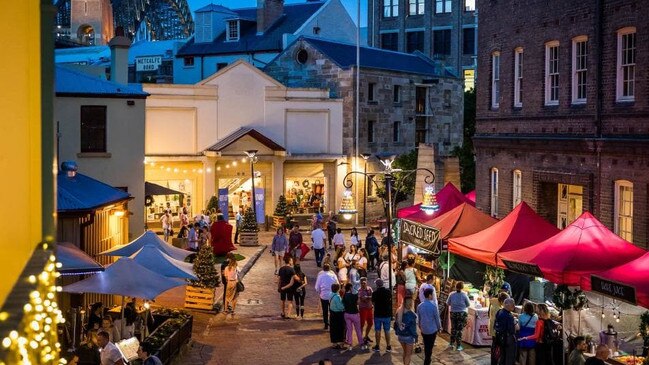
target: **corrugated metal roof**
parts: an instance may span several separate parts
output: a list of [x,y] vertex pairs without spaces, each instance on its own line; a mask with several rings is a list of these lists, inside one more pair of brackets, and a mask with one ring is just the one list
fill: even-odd
[[149,94],[134,86],[123,85],[115,82],[109,81],[62,66],[58,65],[55,68],[55,91],[57,96],[73,95],[78,96],[100,96],[113,97],[146,98]]
[[[55,50],[55,63],[60,64],[71,63],[80,64],[110,66],[111,53],[108,46],[94,46],[90,47],[79,47]],[[134,65],[136,57],[153,56],[161,56],[165,59],[173,59],[174,47],[179,47],[187,41],[185,40],[175,40],[153,41],[144,40],[133,43],[129,49],[129,65]]]
[[65,173],[59,172],[57,179],[57,212],[66,212],[85,211],[97,209],[111,204],[131,198],[130,194],[122,190],[116,188],[85,175],[78,173],[72,178],[67,177]]
[[[292,34],[297,30],[317,11],[323,6],[324,2],[320,1],[284,5],[284,14],[267,30],[263,34],[257,35],[256,22],[242,21],[240,25],[240,41],[226,41],[225,31],[212,42],[196,43],[192,37],[178,52],[176,56],[183,56],[219,54],[225,54],[266,51],[280,52],[282,48],[282,39],[284,34]],[[257,19],[257,8],[244,8],[240,9],[232,9],[241,19]]]
[[275,151],[285,151],[285,148],[270,139],[259,132],[252,128],[246,127],[242,127],[228,135],[215,144],[205,150],[210,151],[219,152],[221,151],[244,136],[249,135],[254,138],[267,147]]

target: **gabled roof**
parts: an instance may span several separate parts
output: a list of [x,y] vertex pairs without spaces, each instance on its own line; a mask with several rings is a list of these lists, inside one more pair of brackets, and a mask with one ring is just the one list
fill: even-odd
[[[284,14],[268,29],[262,34],[257,34],[256,22],[245,21],[240,24],[240,41],[227,42],[225,32],[221,33],[213,42],[196,43],[195,38],[191,38],[177,53],[177,57],[190,56],[198,56],[222,54],[233,54],[251,52],[282,52],[283,34],[292,34],[296,31],[316,12],[325,4],[321,0],[302,3],[284,5]],[[257,8],[243,8],[241,9],[231,9],[240,19],[257,19]]]
[[102,97],[142,98],[146,98],[149,94],[135,87],[121,84],[115,82],[109,81],[62,66],[57,65],[55,68],[55,91],[57,96],[79,96]]
[[240,66],[245,67],[257,74],[263,78],[277,87],[285,89],[287,87],[261,70],[243,59],[240,59],[236,61],[223,68],[217,72],[196,84],[201,85],[208,85],[213,80],[233,69]]
[[[417,51],[411,54],[364,46],[360,46],[360,64],[361,68],[368,68],[386,70],[427,75],[439,77],[458,77],[452,71],[445,67],[440,63],[429,58],[422,53]],[[295,42],[302,40],[307,42],[319,51],[332,60],[335,64],[344,69],[348,69],[356,65],[356,44],[310,37],[306,36],[301,36]]]
[[241,138],[247,135],[252,137],[270,149],[274,151],[285,151],[285,148],[270,139],[254,129],[246,127],[241,127],[241,128],[233,132],[225,137],[215,144],[205,150],[208,151],[219,152],[226,148]]
[[227,13],[236,14],[231,9],[221,5],[211,4],[209,4],[195,11],[195,13],[210,12],[216,12]]
[[78,173],[74,177],[70,178],[64,172],[59,172],[57,179],[57,210],[59,213],[66,212],[81,212],[94,210],[122,201],[130,199],[131,195],[124,191],[82,174]]

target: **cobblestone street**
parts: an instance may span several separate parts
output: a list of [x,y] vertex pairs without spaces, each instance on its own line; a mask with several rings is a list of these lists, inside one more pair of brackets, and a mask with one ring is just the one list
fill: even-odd
[[[385,353],[385,342],[382,340],[381,353],[376,353],[355,348],[350,351],[331,350],[328,332],[323,330],[318,298],[313,289],[318,269],[315,264],[314,256],[311,251],[301,265],[309,280],[306,302],[305,320],[285,319],[280,318],[280,302],[276,287],[273,258],[265,248],[259,258],[243,279],[246,289],[240,296],[235,317],[197,311],[193,311],[194,315],[193,341],[190,347],[177,358],[175,364],[210,364],[227,365],[250,364],[313,364],[322,359],[330,359],[335,364],[402,364],[400,345],[393,336],[392,341],[393,353]],[[434,352],[434,364],[489,364],[488,349],[480,349],[465,345],[465,351],[459,352],[447,349],[449,335],[445,334],[438,338]],[[183,288],[163,295],[157,302],[164,305],[182,306]],[[240,263],[241,268],[263,247],[247,248],[242,246],[237,252],[246,256],[246,260]],[[271,241],[272,234],[264,232],[260,234],[260,241],[266,245]],[[422,364],[423,354],[415,354],[412,364]],[[309,234],[305,234],[305,242],[310,240]],[[218,289],[222,294],[222,287]]]

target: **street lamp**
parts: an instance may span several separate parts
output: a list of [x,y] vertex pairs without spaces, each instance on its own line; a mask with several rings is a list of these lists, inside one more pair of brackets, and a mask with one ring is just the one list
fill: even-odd
[[[393,240],[391,231],[393,211],[393,196],[392,192],[393,186],[396,187],[395,194],[398,194],[403,186],[403,182],[410,176],[417,171],[424,171],[429,174],[425,177],[424,198],[420,209],[424,211],[433,213],[439,209],[437,202],[434,195],[434,190],[432,186],[435,180],[435,175],[431,170],[424,168],[418,168],[410,170],[393,169],[392,164],[397,156],[389,154],[389,155],[376,156],[384,167],[383,171],[368,173],[365,171],[352,171],[346,174],[342,181],[345,188],[339,214],[343,214],[343,218],[348,220],[357,212],[352,191],[353,181],[349,178],[353,174],[359,174],[364,175],[366,179],[374,183],[377,189],[379,188],[378,184],[372,177],[378,175],[383,176],[385,183],[385,187],[387,198],[387,215],[387,230],[388,256],[389,273],[388,278],[390,292],[392,292],[393,285],[392,278],[393,263],[392,262],[392,253]],[[397,172],[403,174],[397,181],[393,174]],[[391,305],[392,307],[392,297],[390,297]]]
[[252,201],[252,207],[256,222],[257,222],[256,201],[255,184],[255,180],[254,163],[258,160],[256,155],[258,151],[256,150],[247,150],[245,152],[250,162],[251,179]]
[[367,195],[368,190],[367,187],[368,182],[367,171],[367,162],[368,160],[371,156],[371,154],[366,153],[362,153],[361,156],[363,158],[364,162],[364,181],[365,179],[363,186],[364,190],[363,195],[363,226],[366,226],[366,215]]

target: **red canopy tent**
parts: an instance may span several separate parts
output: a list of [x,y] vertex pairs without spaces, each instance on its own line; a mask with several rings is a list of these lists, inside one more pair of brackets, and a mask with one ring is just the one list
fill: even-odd
[[472,201],[474,206],[475,206],[476,198],[476,191],[474,190],[471,191],[464,195],[468,200]]
[[440,230],[440,239],[448,239],[452,237],[460,237],[475,233],[491,226],[497,222],[496,219],[480,211],[468,203],[463,203],[458,206],[438,217],[423,223],[426,225],[431,226]]
[[610,231],[589,212],[585,212],[561,232],[547,239],[532,246],[517,250],[505,250],[499,255],[499,259],[519,263],[536,265],[542,273],[544,278],[557,284],[580,285],[581,276],[609,269],[624,264],[641,256],[646,252],[638,247],[624,240]]
[[437,193],[435,195],[440,208],[440,209],[433,214],[428,214],[420,209],[421,204],[417,204],[412,206],[400,209],[397,212],[397,217],[402,218],[421,223],[440,216],[458,206],[464,203],[471,203],[453,184],[449,182]]
[[557,234],[560,230],[545,220],[534,212],[525,202],[521,202],[516,208],[500,221],[477,233],[462,237],[449,239],[449,252],[490,265],[505,268],[504,263],[497,257],[497,253],[528,247]]

